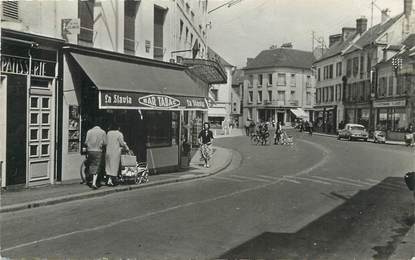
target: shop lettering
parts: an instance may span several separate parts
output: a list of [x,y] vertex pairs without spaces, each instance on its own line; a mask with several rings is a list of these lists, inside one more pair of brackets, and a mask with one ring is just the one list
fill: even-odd
[[[29,73],[29,60],[27,59],[14,57],[4,56],[4,54],[1,58],[1,72],[20,74],[24,75],[28,75]],[[46,69],[47,63],[43,61],[32,60],[32,63],[31,74],[37,76],[54,76],[54,67],[50,71],[49,75],[47,75],[47,73]]]
[[167,108],[176,107],[180,105],[180,101],[171,97],[158,95],[149,95],[147,96],[146,96],[139,98],[139,102],[140,104],[152,107],[158,107]]
[[190,107],[202,107],[204,108],[205,106],[205,102],[201,100],[191,100],[187,99],[187,106]]
[[106,104],[132,104],[132,98],[128,96],[122,96],[115,94],[111,96],[112,95],[105,94],[104,99]]
[[27,75],[29,70],[29,64],[28,60],[12,57],[2,56],[1,59],[1,71],[3,72],[21,74]]

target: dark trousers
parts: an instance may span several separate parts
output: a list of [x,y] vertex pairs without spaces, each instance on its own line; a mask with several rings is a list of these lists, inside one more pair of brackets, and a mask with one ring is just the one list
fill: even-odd
[[281,134],[280,133],[276,133],[275,136],[274,140],[274,144],[278,144],[276,143],[280,142]]
[[249,136],[250,132],[250,128],[249,127],[245,127],[246,136]]

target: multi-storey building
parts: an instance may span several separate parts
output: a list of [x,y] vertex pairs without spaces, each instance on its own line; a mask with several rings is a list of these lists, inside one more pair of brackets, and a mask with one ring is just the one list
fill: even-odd
[[228,62],[208,46],[208,59],[216,61],[223,67],[227,77],[227,81],[221,84],[212,84],[209,91],[213,102],[208,111],[208,119],[211,124],[211,127],[217,128],[221,128],[223,122],[225,121],[229,124],[231,120],[231,104],[232,82],[232,77],[234,66]]
[[400,45],[408,35],[414,32],[415,22],[413,12],[412,0],[404,0],[404,13],[391,18],[383,16],[382,22],[367,30],[367,19],[363,18],[357,20],[357,33],[360,35],[356,41],[344,52],[343,57],[345,73],[344,105],[345,109],[345,122],[360,123],[372,131],[374,128],[374,119],[372,105],[373,101],[376,96],[375,90],[376,84],[376,73],[374,66],[383,60],[383,49],[390,45]]
[[[180,166],[181,147],[182,141],[195,142],[202,121],[207,119],[207,99],[210,79],[214,77],[216,82],[226,81],[226,76],[215,62],[200,60],[207,56],[206,33],[207,0],[197,1],[130,0],[122,1],[79,0],[75,1],[1,1],[2,42],[0,99],[3,107],[0,114],[0,133],[6,144],[0,147],[0,159],[2,167],[2,186],[11,185],[27,186],[79,178],[79,167],[83,160],[81,148],[86,132],[96,118],[100,120],[102,128],[106,128],[109,122],[116,122],[120,126],[129,145],[137,155],[137,160],[146,160],[155,172]],[[196,71],[174,61],[187,59],[201,62]],[[22,102],[8,102],[18,99]],[[210,73],[200,73],[204,69]]]
[[343,66],[342,53],[353,41],[357,37],[356,28],[342,28],[342,34],[331,35],[329,38],[329,48],[324,52],[323,56],[314,63],[314,66],[316,74],[316,84],[315,107],[314,117],[315,121],[313,130],[328,133],[336,133],[340,122],[344,121],[343,91]]
[[387,139],[396,140],[403,140],[405,132],[410,124],[415,125],[415,38],[415,34],[411,34],[400,46],[389,46],[385,48],[382,62],[376,65],[377,79],[376,97],[373,103],[374,117],[374,124],[376,129],[385,131],[387,135]]
[[244,75],[244,71],[240,69],[235,69],[232,75],[232,82],[231,103],[231,119],[233,120],[235,127],[242,127],[243,117],[242,119],[243,113],[242,115],[243,107],[243,91]]
[[274,48],[260,52],[254,59],[248,59],[247,65],[244,69],[244,91],[243,113],[244,122],[248,119],[256,121],[279,121],[284,125],[292,122],[298,117],[304,118],[304,120],[312,120],[312,114],[314,102],[314,76],[312,72],[312,64],[315,60],[312,52],[303,51],[290,48]]

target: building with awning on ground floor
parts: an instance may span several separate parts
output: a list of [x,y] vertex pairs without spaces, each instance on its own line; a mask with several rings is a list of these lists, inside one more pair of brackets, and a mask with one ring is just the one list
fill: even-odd
[[91,128],[95,119],[99,120],[102,128],[106,130],[113,124],[120,128],[128,145],[137,157],[137,161],[146,161],[154,174],[178,169],[182,163],[183,143],[197,143],[197,135],[207,117],[208,104],[206,99],[208,95],[208,84],[200,80],[188,70],[186,66],[141,58],[117,53],[72,45],[66,45],[64,49],[63,62],[64,80],[62,100],[62,120],[61,124],[62,134],[62,165],[61,174],[62,180],[67,180],[79,178],[79,167],[82,161],[81,147],[85,139],[87,130]]

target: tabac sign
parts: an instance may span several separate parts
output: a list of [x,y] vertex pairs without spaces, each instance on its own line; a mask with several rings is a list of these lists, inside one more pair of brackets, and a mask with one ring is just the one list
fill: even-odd
[[169,96],[161,95],[148,95],[146,96],[140,97],[138,100],[139,103],[145,106],[147,106],[155,108],[170,108],[179,107],[181,102],[177,99]]
[[125,92],[101,90],[99,93],[99,109],[149,109],[172,110],[207,110],[208,108],[207,103],[205,98],[201,97],[175,96],[156,94],[149,94],[130,92]]

